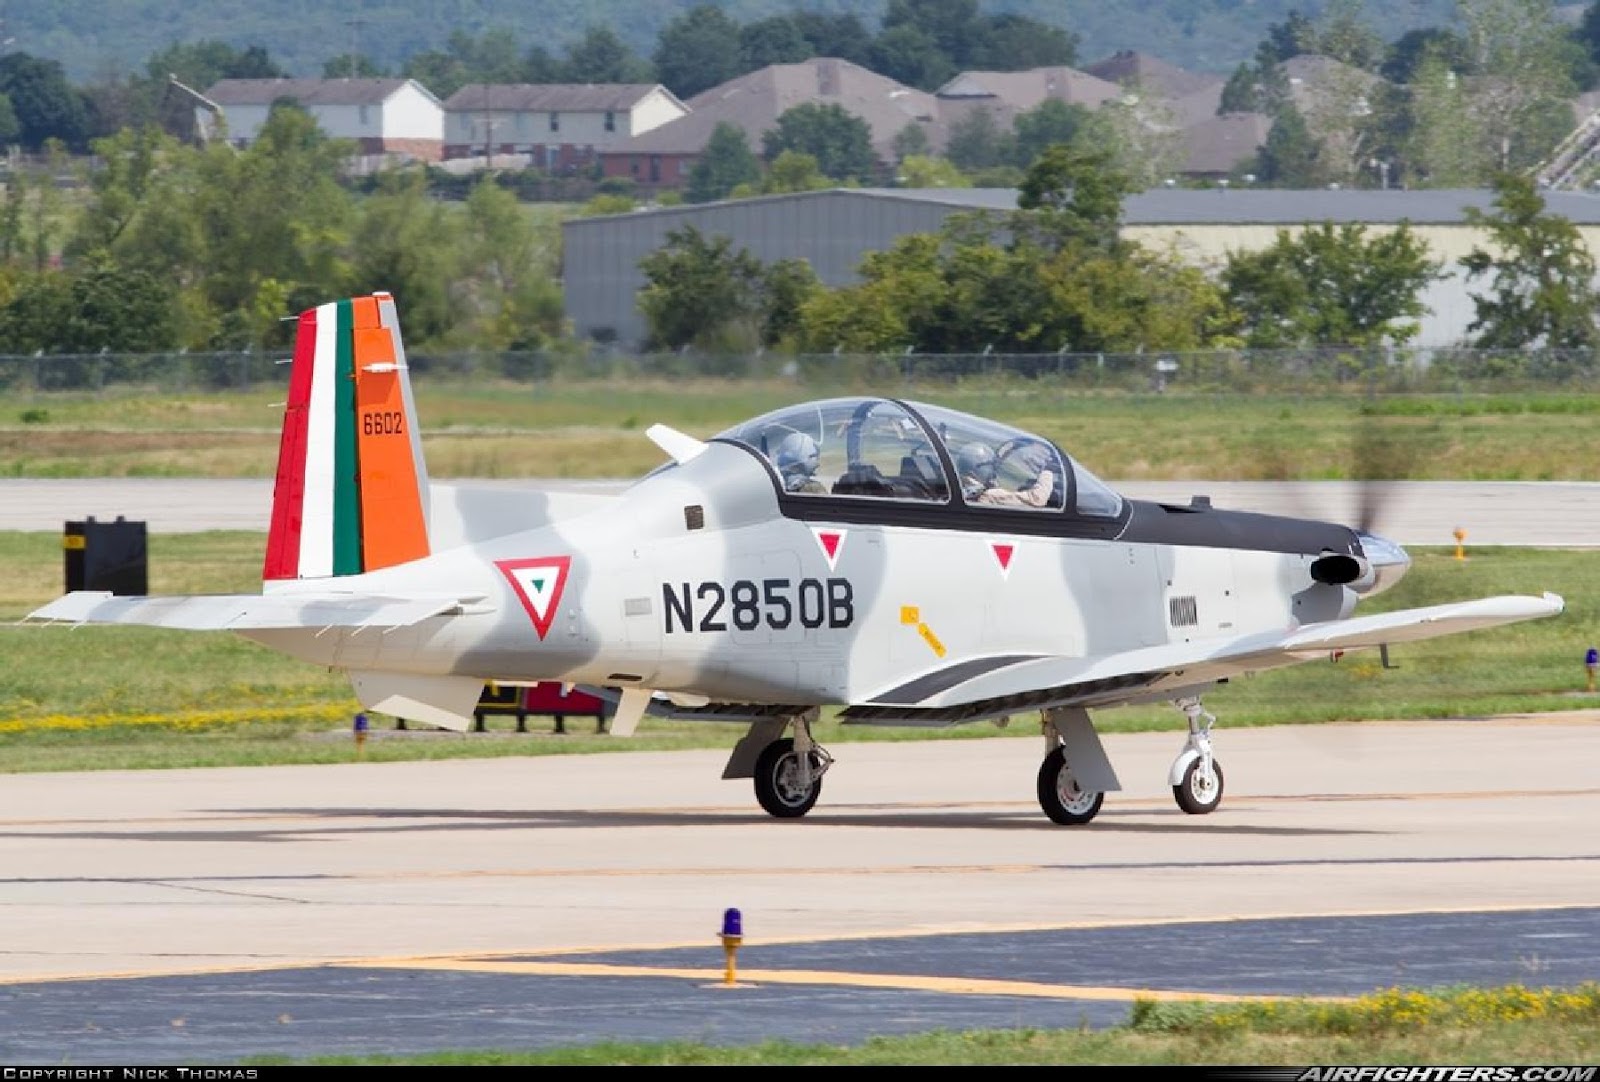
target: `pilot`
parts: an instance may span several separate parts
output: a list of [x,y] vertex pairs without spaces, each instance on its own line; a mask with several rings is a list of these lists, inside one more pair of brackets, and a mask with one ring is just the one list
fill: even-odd
[[997,483],[998,463],[995,451],[985,443],[975,441],[962,445],[956,452],[955,461],[961,480],[964,498],[970,503],[1025,507],[1047,507],[1054,488],[1055,471],[1042,468],[1040,463],[1033,455],[1023,458],[1033,476],[1015,492]]
[[792,493],[823,494],[827,489],[815,476],[820,456],[815,439],[802,432],[792,432],[779,443],[774,454],[774,461],[782,478],[785,491]]

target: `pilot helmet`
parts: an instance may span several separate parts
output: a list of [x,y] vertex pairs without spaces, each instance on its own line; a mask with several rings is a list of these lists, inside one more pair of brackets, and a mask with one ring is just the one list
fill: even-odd
[[969,442],[958,448],[955,457],[956,466],[961,476],[974,479],[986,486],[994,484],[997,474],[998,466],[995,450],[983,442]]
[[818,467],[819,451],[815,440],[804,432],[791,432],[778,444],[774,456],[775,464],[786,480],[803,480],[812,476]]

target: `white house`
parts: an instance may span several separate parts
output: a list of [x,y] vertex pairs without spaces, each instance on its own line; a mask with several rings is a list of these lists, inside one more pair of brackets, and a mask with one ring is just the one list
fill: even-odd
[[[438,161],[442,155],[445,116],[438,98],[416,80],[393,78],[353,78],[345,79],[222,79],[205,93],[222,111],[227,140],[242,147],[255,140],[276,101],[291,100],[306,109],[328,136],[357,142],[361,155],[401,155],[427,161]],[[215,118],[205,108],[196,108],[197,123],[208,133],[215,130]]]
[[533,165],[551,172],[566,172],[592,165],[601,152],[687,114],[689,109],[664,86],[643,84],[468,84],[442,103],[445,119],[444,156],[451,159],[494,154],[529,154]]

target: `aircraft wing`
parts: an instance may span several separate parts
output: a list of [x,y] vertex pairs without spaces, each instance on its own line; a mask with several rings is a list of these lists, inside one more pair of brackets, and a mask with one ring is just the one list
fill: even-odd
[[1337,652],[1425,639],[1558,614],[1565,608],[1562,598],[1549,592],[1540,597],[1509,595],[1339,620],[1232,637],[1141,648],[1114,654],[1079,658],[1055,656],[1015,655],[964,660],[883,691],[841,713],[846,722],[911,725],[946,725],[1062,705],[1100,706],[1172,697],[1232,676],[1300,663]]
[[118,596],[102,591],[74,591],[29,614],[25,619],[55,622],[140,625],[189,630],[251,630],[309,628],[391,628],[409,626],[427,618],[456,612],[479,599],[440,595],[403,597],[329,593],[325,594],[207,595],[154,597]]

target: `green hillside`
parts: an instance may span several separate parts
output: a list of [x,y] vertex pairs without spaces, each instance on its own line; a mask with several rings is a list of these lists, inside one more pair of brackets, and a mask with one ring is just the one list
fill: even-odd
[[[319,75],[324,61],[354,48],[392,70],[413,53],[442,47],[453,30],[476,35],[493,28],[510,29],[524,46],[540,43],[558,52],[593,22],[608,24],[637,51],[648,56],[662,27],[696,0],[355,0],[335,5],[316,0],[212,0],[184,5],[167,0],[0,0],[0,40],[12,39],[2,47],[60,60],[76,82],[140,68],[151,54],[173,43],[215,39],[239,46],[259,44],[293,74]],[[1197,70],[1226,71],[1250,55],[1266,28],[1296,10],[1315,16],[1326,5],[1323,0],[979,0],[984,13],[1014,12],[1067,28],[1081,37],[1080,60],[1087,63],[1121,49],[1138,49]],[[885,8],[885,0],[729,0],[717,6],[742,23],[795,9],[858,14],[874,29]],[[1367,19],[1389,39],[1413,28],[1451,22],[1455,8],[1454,0],[1401,0],[1392,4],[1366,3]]]

